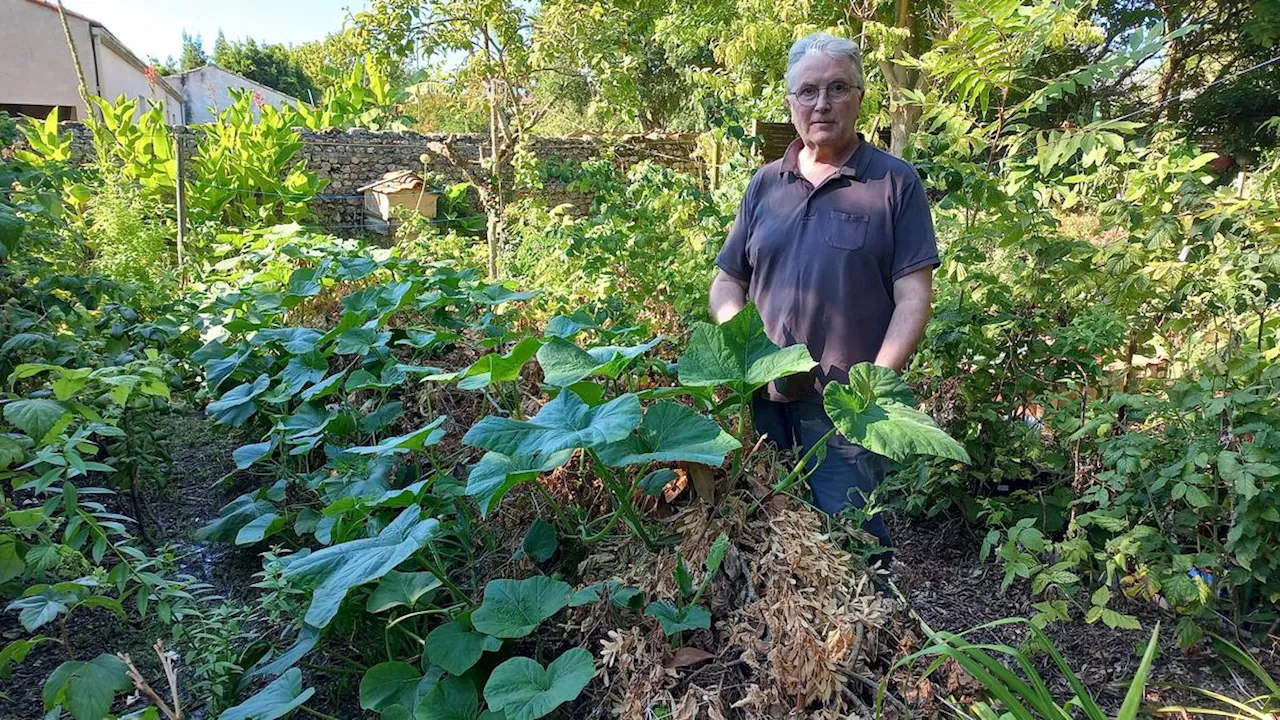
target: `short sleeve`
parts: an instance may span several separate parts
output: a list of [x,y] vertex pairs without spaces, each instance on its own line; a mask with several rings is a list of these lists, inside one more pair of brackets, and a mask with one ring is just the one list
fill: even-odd
[[722,271],[740,281],[749,282],[752,276],[752,269],[748,253],[748,239],[750,234],[760,175],[757,173],[748,184],[737,213],[723,246],[717,256],[715,263]]
[[894,220],[894,251],[891,277],[893,281],[926,267],[937,267],[940,263],[936,242],[935,232],[930,210],[923,184],[913,169],[900,197]]

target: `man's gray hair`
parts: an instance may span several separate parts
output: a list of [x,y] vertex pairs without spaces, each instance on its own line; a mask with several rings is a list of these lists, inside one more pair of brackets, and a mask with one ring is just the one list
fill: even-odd
[[837,59],[846,59],[851,62],[854,72],[854,83],[860,90],[863,86],[863,69],[862,54],[858,45],[853,41],[821,32],[815,32],[796,41],[789,50],[787,71],[785,77],[788,90],[794,90],[793,81],[793,69],[804,57],[810,54],[821,53]]

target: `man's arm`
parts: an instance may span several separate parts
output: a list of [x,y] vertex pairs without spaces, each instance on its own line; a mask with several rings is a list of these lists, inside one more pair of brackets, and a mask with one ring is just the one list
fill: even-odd
[[923,336],[924,330],[932,312],[932,267],[925,267],[902,277],[894,282],[893,289],[895,306],[887,332],[874,363],[901,373]]
[[710,310],[713,320],[718,324],[725,322],[738,313],[746,305],[748,283],[737,279],[721,270],[714,279],[710,289]]

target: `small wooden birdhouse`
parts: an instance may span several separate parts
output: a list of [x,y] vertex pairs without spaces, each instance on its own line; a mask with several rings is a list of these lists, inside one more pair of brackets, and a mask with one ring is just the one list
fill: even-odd
[[396,217],[395,207],[411,208],[427,218],[436,218],[437,204],[440,192],[425,188],[423,179],[412,170],[400,170],[385,173],[377,180],[357,189],[364,195],[364,226],[374,232],[389,235],[402,223]]

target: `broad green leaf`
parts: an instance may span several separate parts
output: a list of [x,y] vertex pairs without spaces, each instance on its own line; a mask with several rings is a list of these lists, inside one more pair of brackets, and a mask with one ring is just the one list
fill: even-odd
[[286,716],[307,701],[315,692],[314,688],[302,689],[301,669],[292,668],[254,695],[239,705],[225,711],[218,716],[218,720],[275,720]]
[[550,558],[558,548],[559,542],[556,531],[552,526],[540,518],[536,518],[533,522],[523,538],[522,547],[523,553],[537,562],[543,562]]
[[52,587],[45,587],[37,593],[13,601],[5,608],[10,611],[19,611],[19,621],[28,632],[32,632],[56,618],[59,614],[67,611],[69,604],[76,602],[82,595],[78,593],[62,592]]
[[308,402],[325,397],[337,392],[346,376],[344,371],[340,371],[322,379],[304,390],[299,397],[304,402]]
[[240,446],[233,451],[232,456],[237,469],[246,469],[269,455],[276,446],[275,437],[263,442]]
[[11,677],[12,667],[17,664],[21,663],[34,648],[44,642],[51,641],[53,639],[42,635],[31,638],[20,638],[9,643],[0,649],[0,680],[7,680]]
[[307,554],[287,556],[281,562],[285,579],[304,582],[315,586],[313,597],[304,619],[308,625],[323,629],[332,620],[350,589],[381,578],[423,546],[437,531],[439,523],[435,518],[420,519],[421,509],[415,505],[407,508],[377,536],[342,543]]
[[102,720],[108,713],[116,693],[131,689],[132,685],[125,663],[113,655],[104,653],[89,661],[67,661],[58,666],[44,682],[42,697],[46,712],[59,704],[64,706],[75,720]]
[[501,639],[525,637],[535,630],[539,624],[566,606],[572,587],[566,583],[544,576],[535,576],[522,580],[499,579],[491,581],[486,585],[482,605],[472,614],[471,621],[476,630]]
[[386,428],[404,414],[405,408],[403,403],[399,401],[393,401],[380,406],[373,412],[360,419],[359,427],[362,432],[375,433]]
[[525,364],[532,358],[542,344],[542,340],[534,337],[527,337],[522,340],[509,352],[505,354],[491,353],[483,356],[467,368],[458,372],[427,375],[423,379],[440,382],[449,382],[458,381],[458,388],[472,390],[484,388],[496,382],[510,382],[516,380]]
[[23,443],[18,440],[19,436],[15,434],[12,436],[4,434],[0,434],[0,470],[4,470],[21,462],[26,457],[26,453]]
[[319,640],[321,633],[320,629],[304,624],[295,642],[287,649],[272,658],[271,654],[266,655],[246,672],[245,678],[268,677],[276,677],[294,666],[315,647]]
[[773,380],[812,369],[816,364],[805,346],[797,345],[781,348],[772,343],[765,334],[763,324],[754,305],[748,304],[730,320],[720,325],[697,323],[687,348],[678,361],[678,377],[681,384],[687,386],[728,386],[742,397]]
[[334,354],[343,355],[364,355],[376,348],[384,348],[391,337],[391,333],[387,331],[380,332],[374,328],[368,327],[361,327],[348,330],[338,335],[333,347]]
[[433,630],[427,635],[426,653],[428,660],[453,675],[461,675],[470,669],[477,663],[484,652],[495,652],[501,649],[502,643],[498,638],[469,629],[458,621],[452,621]]
[[59,401],[48,399],[22,399],[5,404],[3,412],[4,419],[25,433],[39,444],[49,432],[70,410],[70,406]]
[[667,485],[678,477],[675,471],[669,468],[659,468],[645,475],[638,485],[640,490],[643,495],[651,497],[655,497],[663,493]]
[[463,440],[465,444],[517,458],[536,456],[543,457],[574,448],[594,448],[623,439],[641,423],[641,410],[638,398],[633,394],[623,395],[600,406],[590,407],[576,394],[562,392],[549,402],[530,420],[522,421],[494,416],[485,416],[468,431]]
[[257,411],[258,406],[254,399],[265,392],[270,382],[270,378],[263,373],[251,384],[247,383],[239,385],[225,393],[216,401],[209,404],[207,408],[208,412],[217,422],[235,427],[239,427]]
[[267,537],[276,534],[285,528],[286,524],[285,519],[272,512],[257,516],[238,530],[234,541],[237,546],[251,545],[261,541]]
[[394,705],[398,705],[410,711],[417,705],[418,688],[424,676],[414,666],[401,662],[384,662],[370,668],[362,678],[359,690],[360,708],[382,712]]
[[629,437],[599,448],[600,459],[614,467],[659,462],[683,461],[718,466],[722,464],[727,453],[741,446],[740,442],[727,432],[713,419],[702,415],[685,405],[672,402],[659,402],[648,408],[639,427]]
[[571,459],[573,450],[566,450],[545,456],[526,456],[514,458],[495,452],[487,452],[468,474],[466,489],[466,494],[477,499],[482,516],[487,517],[511,489],[525,482],[535,480],[539,474],[564,465]]
[[824,408],[839,432],[848,440],[900,463],[915,455],[932,455],[967,463],[971,461],[964,447],[937,426],[929,416],[910,406],[910,393],[892,370],[867,363],[860,363],[850,370],[850,384],[830,383],[824,391]]
[[573,648],[562,655],[545,668],[534,660],[523,657],[510,658],[493,670],[485,686],[484,695],[489,707],[502,713],[507,720],[534,720],[545,716],[561,705],[576,698],[592,679],[595,669],[591,653],[581,648]]
[[637,588],[625,586],[616,578],[589,584],[571,595],[569,606],[578,607],[608,599],[611,604],[622,609],[639,610],[645,606],[645,593]]
[[477,720],[479,713],[479,697],[475,686],[470,679],[450,676],[441,679],[427,692],[419,697],[412,720]]
[[568,340],[558,337],[552,337],[537,351],[537,359],[543,370],[545,383],[557,387],[563,387],[574,384],[588,377],[599,375],[614,379],[638,356],[650,350],[664,339],[660,336],[644,344],[629,347],[609,346],[584,350]]
[[440,427],[446,419],[445,415],[437,418],[427,425],[410,433],[385,439],[376,445],[346,448],[343,452],[359,455],[379,455],[394,454],[419,450],[425,447],[434,445],[442,439],[446,432]]
[[226,505],[220,510],[218,518],[198,529],[195,534],[196,540],[207,541],[233,542],[242,528],[260,517],[277,514],[277,508],[271,502],[257,497],[257,493],[249,493],[238,497]]
[[0,585],[21,576],[26,568],[26,564],[19,554],[13,537],[9,535],[0,535]]
[[300,327],[290,327],[286,328],[274,328],[262,330],[256,333],[251,342],[256,345],[271,343],[278,344],[291,355],[304,355],[316,350],[318,341],[324,335],[315,329]]
[[392,608],[402,606],[412,608],[419,598],[442,586],[440,580],[429,572],[401,572],[393,570],[385,575],[370,595],[366,604],[366,612],[379,613]]
[[693,605],[680,608],[667,601],[656,601],[649,604],[644,613],[657,619],[664,632],[668,635],[673,635],[682,631],[697,629],[709,629],[711,620],[710,611],[701,605]]
[[328,360],[321,354],[317,352],[311,352],[291,359],[276,377],[281,381],[272,394],[272,400],[279,402],[284,402],[296,395],[309,385],[319,382],[325,378],[328,372]]

